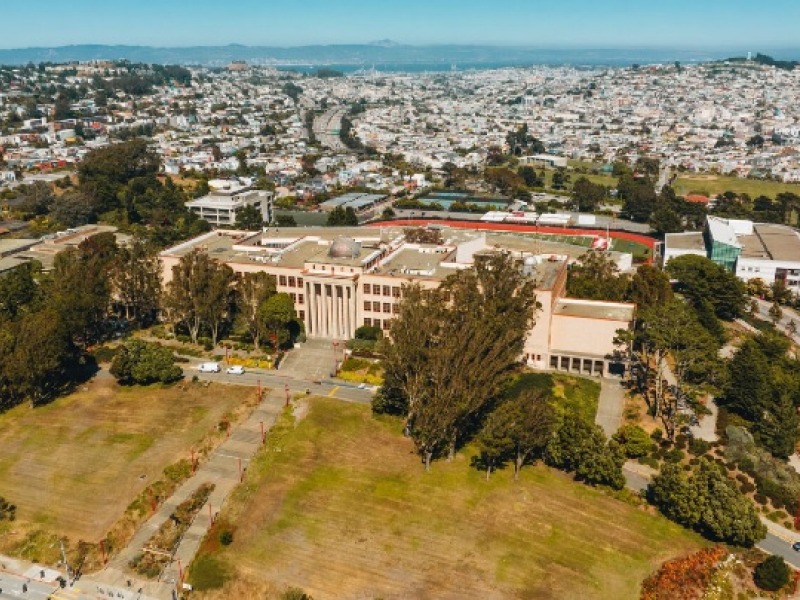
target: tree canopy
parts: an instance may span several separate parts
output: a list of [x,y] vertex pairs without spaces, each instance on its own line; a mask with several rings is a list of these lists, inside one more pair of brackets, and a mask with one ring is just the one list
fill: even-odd
[[182,369],[175,362],[173,351],[157,344],[134,339],[120,346],[115,355],[110,370],[111,374],[123,385],[145,385],[153,383],[170,383],[182,378]]
[[525,277],[510,255],[497,253],[477,262],[474,269],[459,271],[448,277],[437,290],[423,290],[416,286],[405,286],[398,317],[392,322],[386,353],[384,384],[373,405],[376,411],[394,411],[407,415],[407,428],[427,468],[433,458],[447,452],[452,455],[456,448],[478,430],[483,414],[495,402],[522,350],[525,334],[533,323],[535,300],[533,282]]
[[709,539],[749,547],[765,537],[766,529],[760,520],[752,502],[737,489],[718,465],[702,457],[687,477],[680,465],[669,463],[664,464],[661,471],[654,479],[648,490],[651,501],[669,518],[687,527],[693,528]]

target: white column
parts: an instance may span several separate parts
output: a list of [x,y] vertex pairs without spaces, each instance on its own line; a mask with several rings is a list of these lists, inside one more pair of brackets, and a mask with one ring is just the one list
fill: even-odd
[[348,285],[344,288],[343,295],[344,308],[346,328],[346,339],[352,338],[354,334],[352,324],[351,314],[352,294],[351,292],[352,286]]
[[316,284],[312,282],[309,285],[309,318],[313,335],[317,338],[319,330],[317,318],[317,311]]
[[329,284],[325,284],[326,316],[326,325],[324,337],[330,338],[333,337],[333,286]]
[[315,325],[316,337],[324,337],[323,330],[324,326],[322,316],[322,312],[324,309],[324,299],[323,295],[324,291],[322,284],[320,284],[320,293],[316,294],[316,288],[317,284],[315,284]]
[[352,338],[353,337],[358,326],[357,317],[357,312],[359,308],[357,304],[359,295],[356,292],[356,288],[353,284],[350,289],[351,289],[350,309],[351,313],[351,330],[350,334]]
[[313,322],[313,310],[311,289],[313,289],[313,285],[306,280],[304,283],[305,303],[305,311],[306,317],[305,322],[306,332],[308,336],[312,336],[314,334],[312,322]]
[[344,312],[344,286],[340,284],[337,288],[337,312],[338,332],[337,336],[340,340],[346,338]]

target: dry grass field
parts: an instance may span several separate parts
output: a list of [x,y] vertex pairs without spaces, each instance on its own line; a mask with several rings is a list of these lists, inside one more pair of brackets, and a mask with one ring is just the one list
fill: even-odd
[[163,388],[158,386],[122,388],[108,376],[91,381],[84,389],[32,411],[26,404],[0,415],[0,495],[18,506],[18,521],[13,528],[36,527],[71,538],[95,542],[103,536],[137,494],[159,477],[166,466],[182,458],[188,458],[192,446],[199,443],[219,422],[222,416],[255,393],[253,388],[213,385],[209,388],[193,385]]
[[[435,462],[431,473],[424,472],[409,440],[400,435],[400,421],[373,417],[368,406],[346,404],[324,398],[312,398],[309,413],[294,427],[288,417],[270,434],[270,444],[250,466],[245,482],[232,496],[191,569],[191,581],[197,588],[224,587],[192,595],[207,600],[236,597],[273,598],[290,587],[299,587],[317,600],[359,598],[411,598],[462,599],[466,598],[611,599],[637,598],[641,581],[662,561],[699,548],[704,542],[674,524],[595,489],[572,481],[568,475],[540,466],[524,468],[520,481],[514,484],[510,471],[500,471],[488,482],[469,463],[469,452],[460,454],[454,462]],[[233,544],[222,548],[218,541],[221,530],[233,531]]]

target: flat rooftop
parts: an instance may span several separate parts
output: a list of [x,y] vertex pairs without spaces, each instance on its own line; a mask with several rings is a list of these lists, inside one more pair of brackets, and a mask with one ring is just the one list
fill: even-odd
[[739,240],[743,247],[741,257],[770,260],[800,262],[800,234],[795,230],[786,226],[771,224],[754,224],[754,235],[739,236]]
[[428,277],[436,279],[443,279],[457,270],[441,266],[444,261],[452,256],[454,252],[439,253],[425,252],[419,249],[406,247],[402,249],[375,271],[375,274],[422,277]]
[[576,299],[560,299],[556,304],[553,310],[553,315],[560,316],[610,320],[628,322],[633,319],[634,311],[634,304],[604,302]]
[[[313,263],[360,267],[367,257],[382,249],[397,253],[371,272],[378,275],[425,278],[441,280],[456,271],[455,250],[460,244],[483,239],[485,243],[474,251],[479,255],[498,250],[509,251],[519,260],[529,256],[539,257],[535,264],[531,265],[537,289],[544,290],[552,289],[567,260],[575,260],[589,249],[585,246],[549,240],[545,237],[517,232],[492,232],[446,227],[437,228],[441,235],[441,244],[408,244],[397,250],[408,226],[387,226],[383,227],[308,227],[270,228],[263,232],[219,230],[165,250],[161,255],[180,257],[197,248],[224,262],[253,264],[258,263],[286,268],[302,269],[305,263]],[[330,244],[340,238],[351,238],[360,244],[357,256],[330,257],[328,253]],[[621,254],[612,252],[612,256]]]
[[665,245],[667,248],[681,250],[690,250],[704,252],[706,251],[704,238],[702,232],[691,232],[687,233],[678,233],[666,234],[665,239]]

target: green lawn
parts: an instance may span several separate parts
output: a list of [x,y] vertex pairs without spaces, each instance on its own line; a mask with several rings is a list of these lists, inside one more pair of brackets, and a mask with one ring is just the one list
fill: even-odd
[[688,175],[678,177],[672,185],[679,197],[694,193],[710,196],[730,191],[738,193],[746,193],[753,198],[763,195],[773,198],[781,192],[791,192],[800,195],[800,184],[788,184],[772,181],[747,179],[727,176],[703,175],[692,176]]
[[633,256],[634,261],[641,261],[650,257],[650,249],[646,246],[632,241],[615,238],[612,242],[611,249],[618,252],[631,253]]
[[595,380],[558,373],[535,373],[531,372],[523,374],[516,378],[507,391],[508,395],[514,395],[527,388],[535,388],[551,395],[555,407],[563,415],[577,415],[590,422],[594,422],[597,411],[600,391],[600,384]]
[[[509,470],[500,471],[487,482],[482,472],[470,467],[470,451],[460,453],[453,462],[439,461],[425,474],[409,440],[401,435],[401,420],[373,417],[368,406],[348,404],[325,398],[312,398],[310,411],[295,428],[286,416],[271,434],[267,447],[250,465],[245,480],[223,509],[217,529],[208,536],[189,580],[201,588],[228,580],[225,587],[207,598],[226,598],[245,588],[259,597],[297,586],[316,598],[577,598],[616,599],[638,597],[640,582],[663,560],[696,550],[703,541],[663,518],[631,506],[596,489],[572,481],[566,474],[541,466],[526,467],[515,484]],[[580,384],[574,402],[586,410],[591,386]],[[222,529],[232,529],[234,542],[225,548],[216,541]]]

